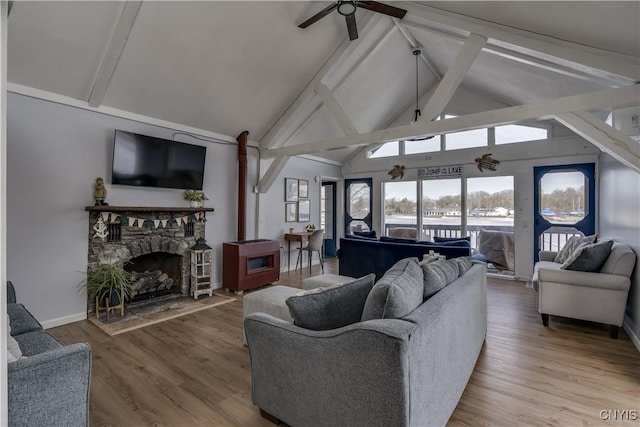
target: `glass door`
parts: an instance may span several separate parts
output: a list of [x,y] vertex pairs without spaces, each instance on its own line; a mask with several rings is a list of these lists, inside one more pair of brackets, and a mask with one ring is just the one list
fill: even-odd
[[595,233],[595,219],[596,215],[595,198],[595,164],[577,164],[571,165],[540,167],[534,167],[534,235],[534,261],[539,261],[538,253],[540,250],[553,251],[559,251],[570,237],[576,235],[590,235]]
[[372,231],[372,199],[371,195],[372,183],[372,178],[361,178],[357,179],[345,179],[345,234],[350,234],[356,231]]

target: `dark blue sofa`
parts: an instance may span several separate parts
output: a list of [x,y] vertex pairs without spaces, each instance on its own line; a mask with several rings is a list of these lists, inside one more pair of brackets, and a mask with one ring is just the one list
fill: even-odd
[[362,238],[340,238],[339,261],[339,274],[354,277],[361,277],[374,272],[377,280],[399,260],[410,257],[416,257],[421,260],[423,256],[431,250],[445,256],[447,259],[465,256],[470,256],[470,246],[456,246],[450,243],[412,242],[407,241],[402,243]]

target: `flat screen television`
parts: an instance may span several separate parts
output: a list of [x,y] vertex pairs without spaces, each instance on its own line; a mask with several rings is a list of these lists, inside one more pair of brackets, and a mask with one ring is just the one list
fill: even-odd
[[202,190],[206,152],[206,147],[116,130],[115,135],[112,168],[112,184],[136,186]]

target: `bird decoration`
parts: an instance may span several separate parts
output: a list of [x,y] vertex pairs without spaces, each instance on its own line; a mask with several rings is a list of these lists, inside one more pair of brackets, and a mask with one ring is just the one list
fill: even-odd
[[480,172],[484,172],[483,168],[492,171],[497,171],[496,166],[501,162],[490,157],[493,155],[489,153],[481,156],[482,157],[474,158]]
[[394,165],[392,169],[388,172],[388,175],[390,175],[392,180],[394,180],[398,178],[402,179],[404,176],[405,165]]

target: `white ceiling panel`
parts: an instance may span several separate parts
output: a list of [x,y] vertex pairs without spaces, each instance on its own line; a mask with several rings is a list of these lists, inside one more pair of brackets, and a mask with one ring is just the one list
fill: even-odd
[[325,18],[309,31],[297,28],[296,23],[309,13],[308,4],[296,2],[152,2],[143,4],[104,101],[106,105],[229,135],[235,135],[246,129],[250,131],[252,140],[259,140],[308,83],[344,37],[343,21],[331,16]]
[[122,8],[122,2],[28,2],[16,1],[13,6],[8,23],[7,62],[7,79],[11,82],[59,94],[86,101],[89,96],[110,37],[114,29]]

